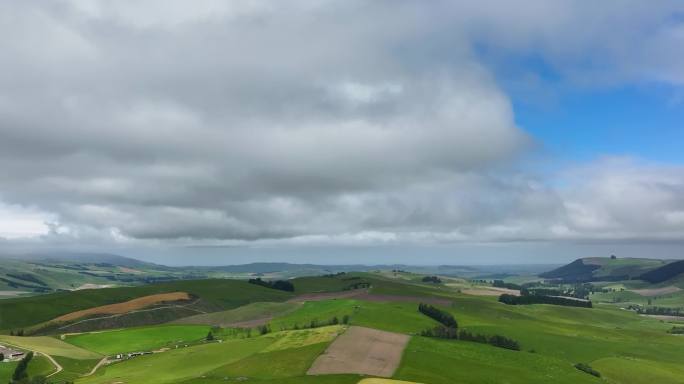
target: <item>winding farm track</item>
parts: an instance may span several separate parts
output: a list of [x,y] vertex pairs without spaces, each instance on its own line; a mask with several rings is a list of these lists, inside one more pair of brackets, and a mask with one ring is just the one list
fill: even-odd
[[56,370],[56,371],[46,376],[46,377],[50,377],[55,375],[62,371],[64,369],[63,368],[53,357],[45,353],[35,352],[41,354],[50,360],[51,363],[55,366]]
[[98,369],[106,362],[108,357],[106,356],[100,360],[92,369],[89,373],[82,375],[82,377],[85,377],[93,375],[97,370]]

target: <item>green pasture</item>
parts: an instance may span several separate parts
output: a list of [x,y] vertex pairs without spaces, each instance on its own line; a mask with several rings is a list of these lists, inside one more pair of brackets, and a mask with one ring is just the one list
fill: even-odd
[[205,338],[210,330],[210,326],[194,325],[162,325],[149,327],[132,328],[108,331],[87,333],[66,336],[65,341],[73,345],[104,355],[112,355],[120,353],[139,351],[150,351],[165,347],[173,347],[177,345],[199,340]]
[[80,360],[57,356],[52,357],[62,366],[63,370],[55,375],[50,377],[51,381],[59,382],[66,381],[72,381],[86,374],[90,373],[92,369],[96,366],[101,359]]
[[0,335],[0,344],[7,344],[19,347],[23,349],[41,352],[53,356],[60,356],[82,360],[102,358],[100,354],[70,344],[54,338],[45,336],[35,337],[24,337]]
[[[41,375],[45,376],[55,371],[55,368],[47,358],[41,355],[35,355],[29,364],[28,371],[29,376]],[[10,382],[11,377],[15,370],[18,363],[17,361],[13,362],[0,362],[0,383],[6,383]]]
[[478,343],[431,339],[416,336],[412,338],[405,352],[400,366],[394,377],[395,379],[434,384],[470,384],[493,383],[522,384],[538,384],[556,383],[561,384],[600,383],[600,380],[579,371],[566,361],[551,357],[533,353],[512,351]]
[[404,333],[416,333],[426,328],[437,326],[436,322],[418,312],[416,303],[371,302],[367,301],[346,299],[339,299],[304,303],[302,307],[291,313],[274,319],[270,322],[272,329],[291,329],[296,326],[301,327],[308,327],[312,321],[322,324],[336,316],[341,323],[344,316],[349,316],[350,324]]
[[198,345],[185,348],[172,349],[166,352],[142,356],[101,368],[95,375],[83,378],[76,382],[80,383],[110,383],[114,382],[155,384],[180,382],[186,380],[201,378],[205,373],[230,363],[238,361],[263,349],[273,342],[273,339],[262,337],[254,337],[256,338],[228,340],[223,342]]

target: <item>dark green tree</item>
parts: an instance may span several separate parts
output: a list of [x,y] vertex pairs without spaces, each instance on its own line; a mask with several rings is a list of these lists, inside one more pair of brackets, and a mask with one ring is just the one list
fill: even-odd
[[29,362],[31,361],[34,355],[33,352],[29,352],[19,363],[16,368],[12,376],[12,382],[20,382],[28,379],[28,375],[27,370]]
[[213,335],[212,331],[209,331],[206,337],[206,341],[214,341],[215,339],[214,335]]

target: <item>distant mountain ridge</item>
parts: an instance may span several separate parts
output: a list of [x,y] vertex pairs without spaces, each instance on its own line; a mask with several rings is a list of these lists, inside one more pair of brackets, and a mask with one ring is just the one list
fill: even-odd
[[[663,281],[676,276],[680,273],[684,272],[684,261],[653,259],[639,258],[594,257],[590,258],[582,258],[555,269],[539,274],[540,277],[551,279],[557,279],[567,282],[616,281],[622,280],[643,279],[647,281],[656,280]],[[663,272],[650,274],[662,268]],[[674,264],[678,266],[673,267],[669,267]],[[665,275],[670,277],[662,279]]]
[[535,275],[551,267],[547,265],[526,265],[466,266],[450,265],[428,266],[413,266],[400,264],[370,265],[355,264],[341,265],[298,264],[282,262],[260,262],[238,265],[212,266],[165,266],[109,253],[47,252],[38,252],[27,254],[10,254],[0,255],[0,299],[20,295],[28,295],[65,290],[72,290],[120,286],[127,286],[177,280],[219,278],[245,279],[257,276],[267,279],[287,279],[296,277],[325,275],[343,272],[369,272],[379,270],[391,270],[425,274],[474,278],[481,276],[499,276],[512,273],[516,274]]
[[31,261],[38,262],[43,261],[94,264],[106,263],[118,266],[129,267],[133,268],[138,267],[147,267],[152,266],[159,267],[163,266],[119,255],[106,253],[91,253],[69,252],[63,252],[49,253],[45,252],[43,253],[29,253],[17,255],[10,255],[0,256],[0,259],[12,259],[20,261]]

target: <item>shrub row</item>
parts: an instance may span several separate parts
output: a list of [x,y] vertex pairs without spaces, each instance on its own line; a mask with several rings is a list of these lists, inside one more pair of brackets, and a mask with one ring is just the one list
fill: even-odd
[[344,315],[341,320],[336,316],[335,316],[327,321],[320,322],[317,320],[312,320],[307,324],[301,326],[296,323],[293,327],[294,330],[305,329],[309,329],[332,325],[344,324],[348,324],[350,319],[349,315]]
[[448,339],[456,339],[464,341],[468,341],[492,345],[493,346],[518,351],[520,350],[520,346],[518,342],[514,340],[501,335],[485,336],[487,335],[471,333],[465,330],[458,331],[456,328],[450,328],[442,326],[439,326],[434,328],[425,330],[421,332],[421,336]]
[[587,364],[583,363],[579,363],[575,365],[575,368],[584,372],[600,378],[601,374],[597,371]]
[[675,316],[684,316],[684,313],[681,308],[657,307],[658,306],[648,307],[644,307],[637,305],[630,305],[627,309],[634,310],[640,314],[656,315]]
[[512,305],[544,304],[548,304],[565,306],[582,307],[592,308],[593,306],[591,301],[574,299],[561,297],[539,295],[517,296],[507,294],[503,294],[499,297],[498,301],[505,304]]
[[254,279],[249,279],[248,282],[252,284],[263,286],[269,288],[285,291],[292,292],[294,291],[294,285],[289,281],[284,280],[270,281],[266,281],[259,278]]
[[437,284],[442,283],[442,281],[439,277],[435,276],[425,276],[422,278],[422,282],[437,283]]
[[439,309],[433,306],[428,304],[420,303],[418,309],[422,313],[444,325],[445,327],[450,328],[458,328],[457,320],[449,313],[445,311]]
[[510,289],[515,290],[520,290],[521,286],[517,284],[511,283],[507,283],[502,280],[493,280],[492,285],[494,287]]

